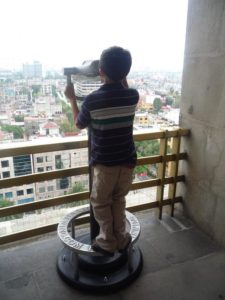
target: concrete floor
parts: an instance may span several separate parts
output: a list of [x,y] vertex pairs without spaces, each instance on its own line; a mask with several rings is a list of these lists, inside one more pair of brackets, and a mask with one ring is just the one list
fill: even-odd
[[72,288],[62,281],[56,270],[56,261],[58,254],[63,247],[55,233],[32,239],[12,245],[8,245],[0,248],[0,300],[65,300],[70,299],[93,300],[97,299],[118,300],[140,300],[144,299],[159,300],[204,300],[225,299],[225,251],[219,247],[189,221],[180,214],[173,219],[164,214],[162,222],[158,220],[152,211],[145,211],[136,214],[141,224],[142,232],[138,243],[143,253],[144,265],[140,276],[130,285],[110,294],[88,294]]

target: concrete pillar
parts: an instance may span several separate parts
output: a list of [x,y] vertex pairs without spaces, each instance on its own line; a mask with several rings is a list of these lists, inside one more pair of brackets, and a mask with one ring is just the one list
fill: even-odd
[[191,137],[185,140],[183,147],[187,152],[189,156],[188,161],[182,165],[187,180],[186,185],[182,191],[186,210],[192,219],[205,231],[209,234],[221,244],[225,247],[225,0],[189,0],[187,24],[186,43],[185,51],[182,90],[181,114],[180,121],[181,127],[190,128],[191,132]]

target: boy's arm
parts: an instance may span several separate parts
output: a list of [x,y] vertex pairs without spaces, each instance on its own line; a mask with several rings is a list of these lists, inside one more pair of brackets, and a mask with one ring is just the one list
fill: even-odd
[[79,112],[78,106],[77,105],[75,92],[73,84],[71,83],[72,84],[67,84],[66,88],[64,93],[65,95],[70,101],[71,106],[74,119],[75,124],[77,123],[77,119]]

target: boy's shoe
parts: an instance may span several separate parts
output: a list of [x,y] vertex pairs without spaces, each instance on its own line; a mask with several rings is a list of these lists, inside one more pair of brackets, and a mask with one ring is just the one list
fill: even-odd
[[114,256],[114,252],[111,252],[104,249],[99,246],[96,242],[97,241],[93,241],[92,246],[91,246],[93,250],[100,253],[105,256],[112,257]]
[[118,249],[119,254],[120,253],[123,253],[127,251],[132,241],[132,237],[130,235],[126,246],[122,249]]

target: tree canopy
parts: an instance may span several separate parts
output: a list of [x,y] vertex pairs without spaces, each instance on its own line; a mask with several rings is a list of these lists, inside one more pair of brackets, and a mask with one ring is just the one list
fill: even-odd
[[[159,154],[159,149],[160,145],[158,140],[148,140],[144,141],[140,141],[136,142],[135,143],[137,154],[138,157],[142,157],[151,156]],[[150,169],[148,165],[143,165],[135,167],[134,172],[134,174],[147,173],[148,176],[153,176],[151,168]]]
[[5,124],[1,125],[1,127],[2,131],[9,132],[9,133],[13,133],[14,140],[15,139],[19,139],[23,138],[24,130],[20,126]]
[[159,154],[159,141],[157,140],[147,140],[145,141],[139,141],[135,142],[135,144],[138,158],[139,157],[143,157],[155,155]]
[[42,86],[40,85],[32,85],[31,88],[32,88],[33,96],[35,97],[41,94],[41,90]]
[[64,132],[79,132],[79,129],[77,129],[74,123],[73,114],[71,108],[71,106],[67,104],[63,101],[61,101],[62,107],[62,112],[66,115],[67,119],[67,120],[61,122],[60,127],[61,131]]
[[72,193],[77,193],[82,192],[87,190],[87,188],[85,188],[84,184],[81,182],[76,182],[74,186],[72,188]]
[[153,107],[156,113],[157,113],[161,110],[162,106],[162,102],[160,98],[155,98],[153,102]]
[[14,204],[14,202],[7,199],[3,199],[1,200],[0,201],[0,206],[1,208],[11,206],[15,205]]

